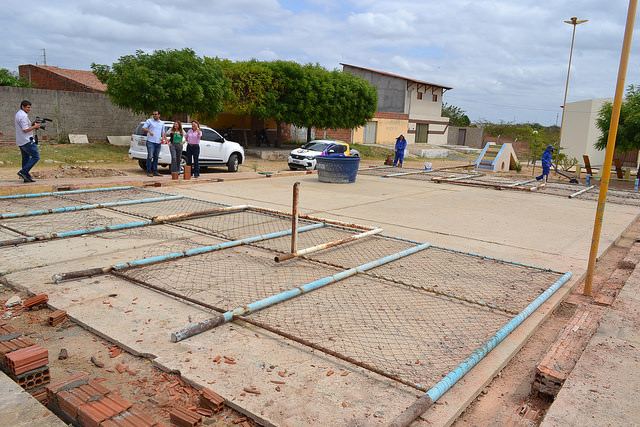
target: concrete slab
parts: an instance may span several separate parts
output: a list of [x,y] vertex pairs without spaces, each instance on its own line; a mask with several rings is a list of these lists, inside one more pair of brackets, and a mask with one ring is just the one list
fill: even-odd
[[[97,236],[86,236],[49,244],[20,245],[10,262],[17,264],[8,269],[4,258],[0,269],[10,273],[4,278],[35,293],[48,292],[52,308],[67,310],[69,317],[137,354],[147,355],[165,369],[179,371],[188,381],[210,387],[234,405],[268,425],[354,425],[387,424],[413,402],[421,393],[326,355],[315,352],[240,322],[236,322],[177,344],[171,344],[168,339],[170,332],[211,315],[206,311],[112,277],[98,277],[55,285],[50,280],[54,273],[108,265],[135,258],[146,242],[135,239],[107,239]],[[447,405],[436,405],[424,416],[434,425],[448,425],[508,361],[584,272],[586,268],[596,203],[535,194],[360,176],[354,184],[320,184],[315,175],[299,175],[259,180],[223,182],[164,188],[166,192],[235,205],[247,203],[290,212],[293,182],[301,182],[299,213],[385,228],[386,234],[527,264],[574,272],[575,278],[515,331],[442,399]],[[600,249],[603,253],[637,217],[637,207],[608,205]],[[212,361],[218,355],[234,356],[236,364],[217,364]],[[262,394],[242,396],[242,388],[254,384]],[[274,380],[287,382],[276,392]],[[326,375],[331,370],[348,375]]]
[[51,427],[63,427],[68,425],[63,422],[55,415],[12,380],[2,372],[0,370],[0,413],[1,415],[0,424],[4,426],[21,427],[30,427],[34,426]]

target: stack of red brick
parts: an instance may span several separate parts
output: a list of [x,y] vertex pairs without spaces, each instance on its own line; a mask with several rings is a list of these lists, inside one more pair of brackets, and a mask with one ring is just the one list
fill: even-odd
[[22,387],[34,394],[42,391],[42,386],[50,382],[48,351],[40,346],[35,344],[34,341],[26,337],[22,337],[22,334],[9,325],[4,324],[0,324],[0,368],[11,378]]
[[46,387],[50,408],[64,420],[75,425],[90,427],[149,427],[162,426],[154,418],[119,395],[102,386],[95,380],[90,380],[87,374],[77,373],[51,383]]

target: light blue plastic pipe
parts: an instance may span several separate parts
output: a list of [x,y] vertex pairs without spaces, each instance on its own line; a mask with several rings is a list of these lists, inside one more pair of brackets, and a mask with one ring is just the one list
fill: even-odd
[[75,194],[97,192],[104,191],[125,190],[135,188],[131,186],[125,186],[121,187],[117,187],[101,188],[92,189],[76,190],[64,191],[41,193],[25,194],[2,196],[1,195],[0,200],[13,199],[28,198],[32,198],[49,196],[64,195]]
[[24,217],[48,214],[69,212],[87,210],[91,209],[104,208],[137,204],[156,202],[173,200],[182,198],[185,196],[177,195],[175,196],[161,197],[145,199],[120,201],[118,202],[113,202],[67,207],[52,209],[39,210],[26,212],[21,212],[1,214],[0,219]]
[[408,408],[393,421],[389,426],[396,427],[405,427],[409,425],[422,414],[470,370],[518,326],[546,301],[565,283],[572,277],[572,273],[569,272],[564,275],[509,322],[440,381],[424,395]]

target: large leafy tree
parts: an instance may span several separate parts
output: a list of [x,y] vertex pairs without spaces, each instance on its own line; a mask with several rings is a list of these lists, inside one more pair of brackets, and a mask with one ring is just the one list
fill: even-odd
[[443,102],[442,111],[442,116],[451,118],[449,124],[453,126],[457,126],[464,127],[469,126],[471,122],[465,111],[459,107],[448,104]]
[[[627,90],[625,99],[621,105],[620,116],[616,136],[615,149],[619,152],[626,152],[640,149],[640,86],[630,85]],[[601,136],[594,145],[597,149],[602,150],[606,149],[613,107],[612,103],[608,102],[603,105],[596,120],[596,125],[602,133]]]
[[[271,70],[256,60],[233,62],[229,60],[222,60],[221,63],[226,77],[230,80],[231,90],[230,94],[225,101],[224,109],[227,112],[240,115],[255,115],[263,119],[270,118],[266,107],[268,98],[270,91],[274,89],[273,84],[273,74]],[[244,144],[246,148],[248,144],[246,131],[247,126],[243,126],[244,132]]]
[[266,96],[265,113],[278,121],[308,128],[307,139],[310,139],[311,128],[351,128],[364,125],[375,113],[377,104],[377,90],[366,81],[349,73],[344,73],[337,71],[329,71],[317,64],[302,65],[289,61],[272,61],[264,64],[273,71],[274,85]]
[[6,68],[0,68],[0,86],[19,87],[33,87],[33,85],[26,80],[17,76]]
[[90,65],[98,79],[107,85],[107,93],[115,105],[128,108],[137,113],[149,113],[157,108],[166,115],[178,113],[201,114],[212,118],[223,109],[224,101],[230,95],[230,84],[218,60],[198,57],[193,50],[186,48],[181,50],[158,50],[149,55],[138,49],[135,55],[124,56],[111,66],[95,64]]

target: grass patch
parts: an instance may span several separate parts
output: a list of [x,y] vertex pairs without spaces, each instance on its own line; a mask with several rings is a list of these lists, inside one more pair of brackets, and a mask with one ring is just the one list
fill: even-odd
[[[89,161],[101,161],[101,163],[122,163],[130,161],[128,157],[129,146],[116,146],[108,143],[72,144],[53,144],[43,142],[39,143],[40,161],[51,160],[60,164],[72,165]],[[21,155],[18,147],[14,145],[2,145],[0,148],[0,167],[9,167],[21,164]]]

